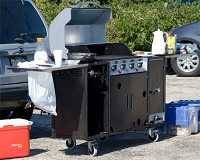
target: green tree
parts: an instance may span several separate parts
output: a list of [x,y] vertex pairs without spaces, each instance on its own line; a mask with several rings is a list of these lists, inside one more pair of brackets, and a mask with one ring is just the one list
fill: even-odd
[[[131,49],[136,50],[150,50],[153,36],[151,33],[159,28],[164,31],[168,31],[173,28],[180,26],[187,23],[200,20],[200,4],[199,0],[194,3],[191,3],[191,5],[176,3],[175,0],[113,0],[102,0],[100,3],[111,7],[113,12],[113,18],[108,26],[108,31],[107,35],[110,42],[121,42],[127,44]],[[49,24],[55,16],[64,8],[76,3],[76,0],[62,0],[58,1],[54,0],[34,0],[44,15]]]

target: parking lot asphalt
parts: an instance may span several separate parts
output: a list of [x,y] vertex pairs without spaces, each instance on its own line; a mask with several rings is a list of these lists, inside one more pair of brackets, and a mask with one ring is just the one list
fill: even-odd
[[[100,155],[97,157],[92,157],[88,155],[87,150],[87,144],[83,141],[78,141],[78,146],[73,150],[67,150],[65,144],[65,140],[59,139],[55,139],[51,138],[51,124],[50,117],[45,114],[41,116],[36,110],[32,120],[34,123],[31,133],[31,153],[30,157],[24,158],[18,158],[25,160],[85,160],[89,159],[106,160],[172,160],[200,160],[200,134],[197,134],[189,136],[178,136],[174,137],[164,136],[159,142],[153,143],[148,140],[144,134],[127,134],[115,136],[111,137],[104,142],[100,146]],[[200,77],[177,77],[174,75],[167,76],[166,99],[167,102],[178,100],[193,99],[200,99]]]

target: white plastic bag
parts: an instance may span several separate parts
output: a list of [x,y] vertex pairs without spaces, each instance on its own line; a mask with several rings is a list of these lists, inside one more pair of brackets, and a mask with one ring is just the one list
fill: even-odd
[[36,107],[51,114],[56,115],[57,115],[56,110],[56,98],[54,86],[52,74],[47,72],[39,72],[29,71],[28,74],[28,85],[29,95],[32,101]]

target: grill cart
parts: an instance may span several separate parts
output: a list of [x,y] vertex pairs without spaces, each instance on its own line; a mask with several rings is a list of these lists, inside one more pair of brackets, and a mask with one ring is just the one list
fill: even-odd
[[111,19],[111,10],[108,8],[67,8],[62,11],[54,20],[51,25],[49,34],[51,51],[57,49],[69,51],[66,55],[70,60],[80,60],[80,64],[76,65],[68,65],[64,63],[62,67],[57,68],[51,67],[42,70],[34,69],[32,71],[50,72],[52,75],[56,98],[56,107],[57,115],[52,118],[52,133],[54,137],[61,138],[65,138],[67,147],[71,149],[76,146],[76,139],[83,139],[88,141],[88,146],[89,154],[95,156],[98,152],[98,140],[107,136],[128,132],[143,131],[147,130],[148,135],[151,140],[157,141],[159,137],[159,131],[158,127],[162,125],[165,99],[165,81],[164,58],[153,56],[144,57],[131,55],[130,51],[125,45],[118,43],[106,43],[105,32],[106,34],[105,24]]

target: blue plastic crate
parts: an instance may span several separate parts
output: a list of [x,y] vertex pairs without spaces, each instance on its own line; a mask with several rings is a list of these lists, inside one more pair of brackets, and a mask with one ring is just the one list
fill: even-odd
[[169,125],[180,126],[185,127],[189,127],[189,116],[190,118],[189,113],[190,115],[189,110],[190,109],[186,106],[170,106],[169,108],[168,106],[165,112],[165,119],[167,124]]
[[[200,107],[200,100],[178,100],[180,101],[170,102],[177,105],[186,105],[196,107]],[[200,122],[200,114],[198,114],[198,119]]]
[[[190,105],[191,107],[193,103],[194,105],[194,106],[198,107],[198,103],[200,107],[200,100],[179,100],[181,101],[173,102],[166,104],[165,115],[165,119],[167,124],[170,125],[180,126],[185,127],[189,127],[190,123]],[[198,113],[199,117],[198,119],[200,120],[200,113],[199,115]]]
[[180,100],[182,101],[173,102],[166,104],[165,115],[166,124],[174,126],[178,126],[186,128],[189,128],[190,126],[191,132],[192,133],[197,133],[200,127],[199,128],[200,114],[200,101],[198,100]]
[[185,105],[196,104],[200,104],[200,100],[181,100],[177,101],[174,101],[167,104],[165,105],[172,105],[170,106],[174,105],[178,106]]

